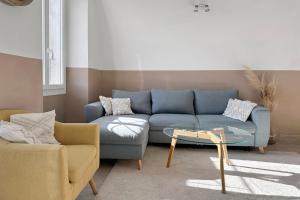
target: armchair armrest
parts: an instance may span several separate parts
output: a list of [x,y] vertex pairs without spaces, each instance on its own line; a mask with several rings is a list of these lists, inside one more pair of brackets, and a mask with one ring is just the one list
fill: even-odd
[[55,137],[58,141],[64,145],[91,145],[95,146],[96,150],[96,153],[97,165],[99,168],[100,152],[100,129],[98,125],[97,124],[75,123],[64,123],[56,122],[55,127]]
[[256,126],[257,129],[255,135],[255,146],[258,147],[266,147],[268,143],[270,134],[270,111],[264,107],[260,106],[256,106],[258,107],[254,108],[251,114],[252,121],[253,121]]
[[55,137],[58,141],[64,145],[84,145],[82,144],[91,145],[95,145],[93,146],[99,147],[99,126],[96,124],[76,123],[64,123],[56,122],[55,127]]
[[37,145],[23,144],[9,143],[7,144],[1,144],[0,147],[0,199],[12,199],[16,200],[27,199],[67,199],[71,196],[71,192],[69,183],[68,174],[67,153],[65,147],[60,145]]
[[85,120],[86,122],[90,122],[95,120],[103,116],[104,114],[104,110],[99,100],[98,102],[96,102],[85,105],[84,110],[85,116]]

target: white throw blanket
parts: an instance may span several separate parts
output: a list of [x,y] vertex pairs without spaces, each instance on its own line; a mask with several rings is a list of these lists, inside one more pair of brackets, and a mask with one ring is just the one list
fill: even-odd
[[38,144],[59,144],[59,142],[55,139],[54,135],[55,115],[56,115],[54,109],[53,111],[42,113],[33,113],[19,114],[11,115],[10,122],[1,121],[0,128],[0,137],[8,141],[13,142],[19,143]]
[[10,122],[2,121],[0,123],[0,137],[8,141],[18,143],[38,144],[42,143],[32,134],[32,133],[28,131],[23,127],[19,125]]

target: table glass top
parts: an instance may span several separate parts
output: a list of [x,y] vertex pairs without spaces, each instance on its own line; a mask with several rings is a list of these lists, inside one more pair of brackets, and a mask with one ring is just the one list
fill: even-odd
[[166,136],[194,144],[221,144],[219,143],[228,144],[233,144],[248,143],[252,138],[253,140],[253,134],[243,129],[237,127],[227,126],[222,126],[211,129],[206,129],[184,128],[182,126],[166,128],[162,131]]

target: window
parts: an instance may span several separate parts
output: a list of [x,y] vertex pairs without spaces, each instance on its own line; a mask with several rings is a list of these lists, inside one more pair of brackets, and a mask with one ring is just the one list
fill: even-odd
[[64,47],[64,39],[63,35],[64,31],[63,27],[64,17],[64,0],[43,0],[43,82],[44,96],[62,94],[64,94],[66,90],[65,78]]

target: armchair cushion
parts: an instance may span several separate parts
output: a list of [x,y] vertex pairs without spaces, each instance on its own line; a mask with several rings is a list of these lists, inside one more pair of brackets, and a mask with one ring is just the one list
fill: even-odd
[[72,184],[73,183],[77,181],[80,181],[96,156],[96,147],[91,145],[68,145],[64,147],[66,147],[68,159],[68,174],[69,180]]

